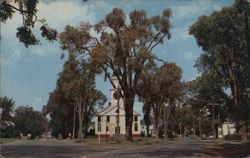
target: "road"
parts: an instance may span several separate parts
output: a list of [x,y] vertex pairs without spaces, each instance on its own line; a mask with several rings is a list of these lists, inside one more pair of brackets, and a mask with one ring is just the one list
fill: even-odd
[[51,140],[30,140],[20,141],[5,145],[1,145],[1,153],[4,158],[99,158],[97,157],[106,158],[113,158],[111,157],[120,158],[168,158],[194,157],[192,158],[201,157],[226,158],[229,156],[223,154],[223,150],[219,146],[215,146],[211,141],[189,140],[170,141],[169,143],[165,144],[161,144],[141,146],[121,146],[116,147],[112,146],[98,145],[92,146],[80,144],[73,143],[68,140],[57,140],[53,139]]
[[88,154],[93,153],[102,152],[103,150],[96,148],[91,148],[80,144],[72,143],[72,141],[68,140],[44,139],[40,139],[42,140],[29,140],[19,141],[4,145],[1,145],[1,155],[5,158],[81,158]]
[[149,146],[136,147],[125,149],[114,150],[102,153],[91,155],[89,156],[92,158],[104,157],[135,158],[188,158],[186,157],[198,158],[202,157],[203,158],[210,158],[208,157],[217,158],[226,158],[230,157],[229,155],[225,155],[225,153],[223,149],[217,145],[214,145],[212,141],[190,140],[183,140],[179,141],[172,141],[166,144],[149,145]]

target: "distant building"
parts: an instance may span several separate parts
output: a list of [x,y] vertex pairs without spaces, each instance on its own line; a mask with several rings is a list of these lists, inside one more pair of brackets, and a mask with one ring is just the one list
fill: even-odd
[[235,124],[231,122],[224,122],[221,127],[218,128],[219,136],[219,138],[222,138],[227,135],[231,135],[235,133],[236,131]]
[[141,134],[144,134],[142,135],[146,136],[156,136],[155,132],[156,134],[155,130],[155,126],[152,124],[149,125],[149,131],[148,135],[147,134],[147,125],[146,125],[144,120],[142,120],[140,121],[141,125]]
[[[117,100],[113,98],[113,94],[117,90],[112,88],[110,91],[111,91],[111,101],[108,107],[105,108],[97,113],[94,119],[95,121],[95,132],[96,136],[105,137],[110,137],[114,136],[116,127],[117,126],[118,110],[118,102]],[[126,134],[125,117],[124,103],[123,99],[120,99],[119,102],[119,118],[120,134],[124,136]],[[132,133],[133,137],[140,137],[140,114],[135,111],[133,111],[133,122]],[[118,81],[114,76],[113,78],[113,82],[115,85],[115,86],[119,88],[119,84]]]

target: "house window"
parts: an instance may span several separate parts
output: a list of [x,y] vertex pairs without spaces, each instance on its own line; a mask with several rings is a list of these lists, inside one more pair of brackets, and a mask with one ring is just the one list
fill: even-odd
[[101,116],[98,116],[98,122],[101,122]]
[[136,122],[134,125],[134,131],[138,131],[138,124]]
[[106,131],[109,131],[108,125],[106,128]]
[[134,116],[134,121],[137,122],[138,121],[138,117],[136,116]]
[[98,123],[98,132],[101,132],[101,123]]
[[107,118],[107,122],[110,122],[110,116],[107,116],[106,120]]

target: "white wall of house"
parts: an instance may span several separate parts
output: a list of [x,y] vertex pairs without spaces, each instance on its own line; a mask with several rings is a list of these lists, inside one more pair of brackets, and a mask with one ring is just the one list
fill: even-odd
[[[100,134],[106,134],[106,128],[107,130],[107,134],[111,134],[111,135],[115,134],[115,127],[117,126],[116,119],[117,116],[113,115],[101,115],[103,116],[99,116],[95,117],[95,122],[98,122],[95,125],[95,132],[97,135]],[[120,130],[120,134],[124,134],[126,133],[125,130],[125,116],[121,116],[118,118],[120,118],[119,122]],[[98,117],[102,118],[101,119],[101,122],[98,121]],[[109,121],[107,121],[107,117],[109,117]],[[100,127],[101,124],[101,129],[99,126],[98,128],[98,123]]]
[[[117,125],[117,116],[118,102],[117,100],[113,98],[113,93],[117,90],[112,87],[110,91],[111,95],[111,105],[108,107],[98,112],[96,116],[95,117],[95,134],[98,135],[114,135],[115,133],[115,128]],[[126,135],[125,116],[124,103],[123,99],[120,99],[119,102],[119,118],[120,134]],[[134,110],[133,115],[133,123],[132,134],[140,134],[140,115],[136,112]],[[119,84],[117,79],[114,76],[113,78],[113,82],[117,89],[118,87],[119,89]],[[135,120],[135,115],[137,118],[137,120]],[[99,121],[98,119],[99,116]]]
[[[95,134],[98,135],[103,135],[107,134],[110,135],[114,135],[115,133],[115,127],[117,126],[116,119],[117,116],[115,115],[99,115],[95,117]],[[132,134],[140,134],[141,129],[140,124],[140,116],[136,115],[136,116],[134,116],[133,123]],[[120,130],[120,134],[121,134],[125,135],[126,133],[125,119],[125,115],[123,115],[118,118],[120,118],[119,122]],[[137,117],[137,122],[134,118]],[[98,118],[99,116],[99,120],[98,122]]]
[[[154,136],[155,136],[155,130],[154,125],[149,125],[149,135]],[[144,135],[147,136],[147,126],[143,124],[143,126],[141,123],[141,133],[142,133],[146,134]]]
[[235,124],[233,123],[226,122],[222,124],[222,134],[223,136],[233,134],[236,132]]
[[223,138],[225,136],[233,134],[236,132],[235,124],[230,122],[227,122],[223,123],[221,127],[218,128],[218,134],[219,138]]

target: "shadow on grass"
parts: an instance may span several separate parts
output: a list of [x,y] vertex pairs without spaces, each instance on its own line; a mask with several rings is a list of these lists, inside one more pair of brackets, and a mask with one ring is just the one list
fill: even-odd
[[226,151],[232,156],[236,158],[248,157],[249,156],[250,158],[250,141],[247,141],[247,142],[239,144],[240,143],[224,143],[223,146]]

